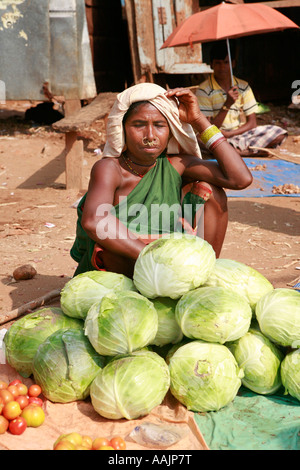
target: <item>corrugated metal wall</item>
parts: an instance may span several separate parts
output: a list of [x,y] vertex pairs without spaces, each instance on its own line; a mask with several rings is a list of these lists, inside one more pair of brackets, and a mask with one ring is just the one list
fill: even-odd
[[43,100],[44,96],[42,88],[44,82],[48,82],[51,92],[55,95],[63,95],[67,99],[86,99],[96,96],[96,91],[87,26],[84,0],[20,0],[0,0],[0,80],[5,83],[6,95],[6,100]]

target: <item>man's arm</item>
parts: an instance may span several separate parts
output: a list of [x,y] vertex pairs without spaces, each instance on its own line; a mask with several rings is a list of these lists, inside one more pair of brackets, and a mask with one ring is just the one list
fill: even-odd
[[226,130],[222,129],[221,131],[226,138],[235,137],[233,136],[239,135],[243,133],[256,127],[257,127],[256,115],[257,114],[253,113],[248,116],[246,116],[246,123],[240,126],[239,128],[231,130]]

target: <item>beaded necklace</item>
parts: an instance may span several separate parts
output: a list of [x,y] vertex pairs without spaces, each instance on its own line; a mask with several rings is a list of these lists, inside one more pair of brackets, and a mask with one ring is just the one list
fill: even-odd
[[[133,162],[128,157],[123,154],[122,155],[124,161],[127,166],[131,171],[133,173],[141,178],[143,178],[144,177],[146,173],[144,175],[139,173],[135,170],[132,167],[129,163],[129,160],[132,164]],[[155,167],[157,162],[155,161],[153,168]],[[139,166],[143,166],[145,165],[141,165]],[[149,166],[151,166],[150,164]]]

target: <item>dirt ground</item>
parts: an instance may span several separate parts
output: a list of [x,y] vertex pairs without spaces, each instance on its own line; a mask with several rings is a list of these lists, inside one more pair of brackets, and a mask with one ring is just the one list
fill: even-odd
[[[83,187],[81,191],[65,190],[64,157],[64,135],[54,132],[51,126],[43,126],[24,121],[24,111],[33,104],[26,102],[10,102],[0,106],[0,258],[0,316],[55,289],[60,289],[73,275],[76,265],[69,254],[75,235],[76,215],[74,204],[85,191],[88,185],[90,169],[99,157],[96,150],[102,148],[105,141],[105,130],[103,121],[96,122],[91,128],[81,134],[84,144]],[[246,263],[259,271],[269,279],[275,287],[291,287],[300,276],[300,226],[299,217],[300,197],[277,196],[256,198],[229,198],[229,225],[221,257],[233,259]],[[269,113],[260,116],[260,123],[273,122],[287,128],[290,135],[282,147],[284,158],[290,157],[292,162],[300,162],[300,144],[296,137],[300,135],[300,110],[290,110],[285,107],[273,107]],[[15,268],[24,264],[31,264],[38,272],[32,280],[15,281],[12,275]]]

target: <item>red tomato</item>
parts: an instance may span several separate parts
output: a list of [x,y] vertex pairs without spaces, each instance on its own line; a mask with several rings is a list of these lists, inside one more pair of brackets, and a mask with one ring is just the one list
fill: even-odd
[[0,434],[4,434],[8,429],[9,422],[8,419],[4,418],[4,416],[0,416]]
[[93,441],[91,437],[87,435],[83,435],[82,438],[82,446],[88,448],[90,450],[92,449],[92,445]]
[[33,404],[26,406],[22,411],[21,415],[26,421],[28,427],[37,427],[41,425],[44,421],[45,419],[45,415],[43,410],[41,407],[34,404]]
[[23,417],[19,416],[18,417],[14,419],[9,422],[9,428],[8,428],[11,433],[15,435],[19,435],[23,433],[26,430],[27,426],[26,420]]
[[26,395],[27,395],[28,391],[28,387],[24,384],[23,383],[19,383],[15,385],[17,389],[18,393],[18,396],[23,395],[21,396]]
[[14,385],[16,385],[22,383],[21,380],[17,379],[14,380],[9,383],[9,386]]
[[31,397],[38,397],[42,392],[40,385],[34,384],[30,386],[28,390],[28,395]]
[[21,408],[22,409],[23,409],[29,404],[29,400],[26,395],[21,395],[17,397],[16,396],[15,402],[16,400],[19,404]]
[[5,381],[0,380],[0,389],[5,389],[9,386],[8,385]]
[[66,439],[62,439],[56,444],[53,450],[76,450],[76,448],[73,443]]
[[82,435],[76,432],[72,432],[65,435],[64,438],[65,439],[69,440],[74,446],[81,445],[82,443]]
[[53,448],[55,448],[58,443],[63,440],[66,441],[64,440],[70,441],[77,449],[77,446],[82,445],[82,441],[83,441],[82,435],[76,432],[70,432],[72,433],[64,434],[60,435],[53,445]]
[[7,430],[9,425],[9,422],[4,416],[0,415],[0,434],[4,434]]
[[0,414],[1,416],[2,412],[4,406],[4,402],[2,398],[0,396]]
[[110,442],[108,438],[103,437],[99,437],[95,439],[94,438],[92,445],[92,450],[98,450],[101,448],[99,447],[108,446],[110,445]]
[[10,401],[14,400],[14,397],[10,391],[6,389],[0,389],[0,399],[1,397],[4,403],[8,403]]
[[2,411],[2,414],[6,419],[11,420],[16,418],[20,415],[22,411],[20,406],[18,402],[13,400],[5,404]]
[[14,398],[19,395],[18,390],[16,386],[17,385],[9,385],[7,388],[8,391],[12,394]]
[[42,407],[44,403],[42,399],[38,397],[29,397],[28,402],[28,404],[34,404],[38,406]]
[[110,441],[110,445],[116,450],[125,450],[126,448],[126,444],[123,438],[119,436],[115,436],[117,437],[113,437]]

